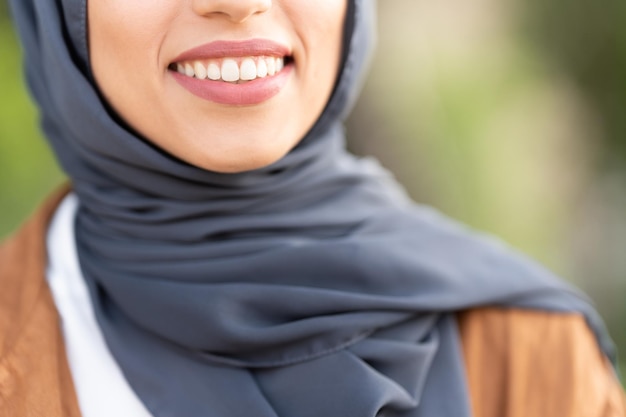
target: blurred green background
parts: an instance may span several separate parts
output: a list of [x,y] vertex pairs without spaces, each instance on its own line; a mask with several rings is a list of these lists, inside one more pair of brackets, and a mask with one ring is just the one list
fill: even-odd
[[[624,355],[626,348],[626,118],[626,2],[619,0],[439,0],[435,1],[387,0],[380,2],[379,46],[363,96],[348,124],[349,146],[357,154],[373,154],[394,172],[417,202],[434,206],[473,227],[494,233],[590,293]],[[0,2],[0,213],[0,238],[15,228],[63,178],[38,131],[36,113],[23,84],[19,51],[4,2]]]

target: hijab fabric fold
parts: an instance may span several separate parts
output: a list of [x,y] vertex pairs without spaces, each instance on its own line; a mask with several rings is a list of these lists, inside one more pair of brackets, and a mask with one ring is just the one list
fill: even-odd
[[332,97],[314,127],[288,155],[269,167],[238,174],[219,174],[191,166],[157,148],[121,122],[103,102],[91,75],[88,56],[86,0],[9,0],[24,48],[28,85],[40,108],[43,129],[80,200],[75,229],[79,260],[105,340],[136,394],[156,417],[196,417],[200,415],[278,417],[471,416],[454,312],[485,305],[584,313],[606,355],[614,357],[612,344],[597,314],[585,298],[541,268],[491,238],[475,234],[426,207],[413,204],[389,174],[371,160],[357,158],[345,152],[343,121],[355,100],[374,41],[375,1],[350,0],[345,28],[343,61]]

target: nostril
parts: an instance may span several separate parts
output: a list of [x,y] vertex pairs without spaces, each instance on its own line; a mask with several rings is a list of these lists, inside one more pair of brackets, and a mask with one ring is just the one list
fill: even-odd
[[272,6],[272,0],[240,0],[236,1],[228,0],[193,0],[193,9],[196,14],[207,17],[220,17],[225,18],[231,22],[239,24],[245,22],[251,17],[255,15],[262,14],[270,10]]

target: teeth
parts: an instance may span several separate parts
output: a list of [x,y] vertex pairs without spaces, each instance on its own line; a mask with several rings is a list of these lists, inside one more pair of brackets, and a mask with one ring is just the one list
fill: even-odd
[[196,62],[194,66],[194,69],[196,78],[201,79],[206,79],[207,77],[207,68],[200,62]]
[[234,82],[239,81],[240,77],[240,73],[239,68],[235,60],[229,59],[224,59],[222,63],[221,72],[223,82],[224,81],[230,82]]
[[255,62],[250,58],[246,58],[241,62],[240,73],[240,79],[246,81],[254,80],[257,76],[257,68]]
[[176,71],[189,77],[194,77],[200,79],[221,80],[227,82],[252,81],[256,79],[274,75],[280,72],[284,67],[284,58],[266,57],[247,57],[242,59],[230,58],[226,58],[221,61],[209,61],[208,63],[203,61],[197,61],[181,63],[176,63],[175,68]]
[[185,74],[190,77],[193,77],[194,75],[194,70],[190,63],[186,63],[184,67],[185,71]]
[[212,62],[208,65],[208,78],[212,80],[217,80],[221,79],[221,72],[219,67],[216,63]]
[[268,70],[267,66],[266,61],[265,59],[259,59],[257,65],[256,64],[257,70],[257,77],[262,78],[266,77],[268,74]]
[[266,62],[268,71],[268,75],[271,76],[275,75],[276,71],[276,60],[273,58],[266,58]]

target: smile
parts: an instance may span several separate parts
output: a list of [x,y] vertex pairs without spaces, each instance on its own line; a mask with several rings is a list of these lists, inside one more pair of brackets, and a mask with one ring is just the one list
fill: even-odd
[[186,76],[202,80],[221,81],[231,83],[243,83],[252,81],[258,78],[272,77],[281,72],[285,66],[285,61],[289,62],[289,57],[256,56],[258,57],[248,56],[250,57],[230,57],[218,59],[204,60],[194,60],[182,62],[178,62],[170,65],[170,69]]
[[238,106],[255,105],[265,102],[280,93],[288,84],[295,67],[290,49],[273,41],[261,39],[254,39],[245,41],[217,41],[196,47],[181,54],[168,65],[168,72],[180,86],[199,98],[221,104]]

